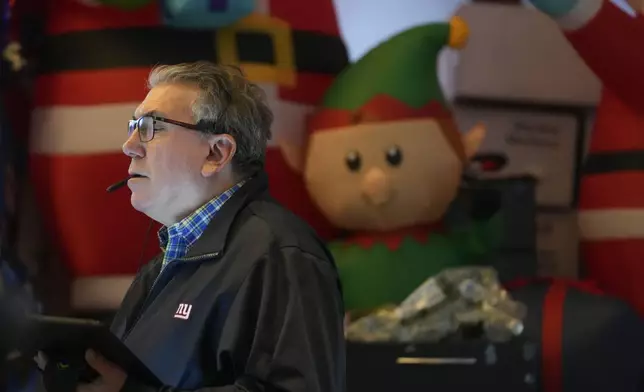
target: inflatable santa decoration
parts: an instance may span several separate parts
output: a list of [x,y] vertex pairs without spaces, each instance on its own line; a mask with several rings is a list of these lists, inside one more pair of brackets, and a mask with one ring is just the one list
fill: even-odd
[[596,119],[584,172],[581,180],[579,214],[582,260],[589,278],[593,279],[605,290],[629,301],[644,313],[644,219],[644,78],[642,74],[644,54],[638,50],[644,42],[644,20],[641,14],[642,0],[629,1],[637,13],[634,17],[608,0],[530,0],[534,5],[550,16],[557,22],[572,45],[603,83],[603,92],[596,114]]
[[[339,34],[332,0],[259,0],[254,12],[230,25],[219,28],[194,30],[172,26],[172,14],[164,13],[158,1],[137,1],[137,8],[122,9],[123,1],[100,1],[52,0],[47,25],[47,41],[42,53],[40,72],[37,78],[31,137],[31,171],[38,198],[61,259],[70,269],[73,276],[72,307],[78,310],[116,309],[140,263],[159,251],[155,233],[147,231],[149,219],[133,210],[126,190],[107,195],[105,187],[127,176],[128,159],[120,150],[126,136],[127,121],[144,96],[147,76],[153,65],[207,60],[240,65],[250,79],[264,87],[275,115],[273,132],[278,138],[281,133],[297,134],[304,131],[306,115],[311,112],[334,77],[348,62],[345,48]],[[329,225],[312,206],[298,176],[285,165],[279,150],[270,145],[266,164],[274,196],[310,222],[324,235]],[[176,17],[187,18],[190,1],[182,1],[187,8]],[[213,18],[215,27],[223,18]],[[212,10],[214,15],[225,10]]]

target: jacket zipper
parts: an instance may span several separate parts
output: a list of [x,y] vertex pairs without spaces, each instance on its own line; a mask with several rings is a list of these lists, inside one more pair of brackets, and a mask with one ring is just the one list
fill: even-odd
[[[124,334],[121,339],[121,341],[125,341],[132,331],[142,316],[147,307],[148,307],[151,300],[151,294],[152,294],[157,282],[159,281],[166,268],[162,266],[161,270],[150,288],[146,293],[146,298],[143,304],[139,309],[136,317],[132,323],[130,327]],[[185,258],[176,259],[172,262],[187,262],[200,261],[205,260],[211,258],[215,258],[219,256],[220,252],[215,252],[202,255]]]
[[196,261],[200,261],[208,259],[213,258],[213,259],[219,256],[220,252],[213,252],[215,253],[210,253],[197,256],[188,257],[182,258],[180,258],[174,261],[184,261],[182,262],[191,261],[189,262]]

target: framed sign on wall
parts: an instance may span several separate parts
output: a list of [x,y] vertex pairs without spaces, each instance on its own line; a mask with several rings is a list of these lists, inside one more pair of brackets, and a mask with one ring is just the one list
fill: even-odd
[[540,207],[560,209],[567,209],[576,206],[578,181],[583,153],[585,126],[585,118],[583,112],[578,109],[524,104],[481,101],[457,102],[454,108],[457,122],[461,130],[466,130],[480,122],[486,126],[487,132],[479,152],[484,154],[489,153],[503,153],[508,161],[500,171],[485,173],[480,175],[490,178],[519,175],[533,175],[538,178],[537,193],[537,202]]

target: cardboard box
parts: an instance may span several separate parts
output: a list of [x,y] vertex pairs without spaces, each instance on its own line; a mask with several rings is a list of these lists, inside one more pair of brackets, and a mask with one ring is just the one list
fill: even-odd
[[393,343],[367,343],[347,342],[347,392],[435,391],[463,392],[484,391],[507,392],[537,392],[539,366],[538,355],[538,345],[520,336],[506,343],[494,344],[483,338],[469,341],[449,340],[436,343],[415,344]]
[[579,278],[579,234],[577,220],[577,215],[574,211],[565,213],[540,213],[537,217],[537,249],[538,274],[541,276],[547,276],[567,278]]
[[557,24],[550,18],[532,7],[502,4],[474,3],[465,3],[456,13],[467,22],[471,32],[467,46],[459,51],[457,64],[453,67],[454,91],[449,95],[458,98],[472,98],[506,100],[590,107],[594,106],[600,101],[601,83],[565,38]]

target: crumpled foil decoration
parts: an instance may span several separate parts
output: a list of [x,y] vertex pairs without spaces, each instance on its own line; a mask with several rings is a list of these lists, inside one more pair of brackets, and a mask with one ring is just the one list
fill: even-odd
[[398,306],[384,307],[355,321],[348,326],[346,336],[348,340],[367,342],[435,342],[459,331],[462,326],[473,325],[482,325],[488,339],[495,342],[507,341],[523,332],[523,322],[527,313],[525,305],[513,300],[499,283],[497,273],[493,268],[481,267],[466,267],[444,270],[439,274],[428,279]]

